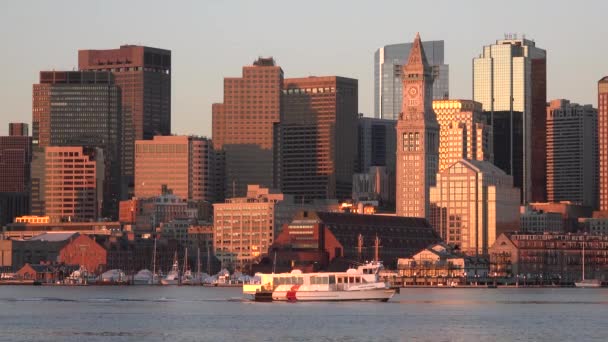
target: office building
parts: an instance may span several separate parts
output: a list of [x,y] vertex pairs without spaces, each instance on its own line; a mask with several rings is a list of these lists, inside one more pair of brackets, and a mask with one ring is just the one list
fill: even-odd
[[599,211],[608,211],[608,75],[598,82],[598,127],[597,131],[598,139],[599,171]]
[[370,166],[367,173],[357,173],[353,175],[353,183],[352,198],[355,202],[362,201],[378,201],[378,206],[383,209],[389,209],[394,206],[395,198],[394,173],[389,172],[385,166]]
[[546,161],[545,141],[546,125],[546,51],[537,47],[534,41],[513,35],[507,35],[504,40],[497,40],[495,44],[484,46],[483,51],[478,57],[473,59],[473,100],[482,104],[482,108],[489,118],[489,123],[493,129],[494,164],[514,177],[514,185],[522,190],[521,202],[544,201],[546,197],[545,165]]
[[121,176],[121,105],[121,89],[115,84],[113,75],[109,72],[103,71],[41,71],[39,83],[33,85],[33,144],[38,148],[50,146],[80,146],[102,148],[105,161],[105,171],[103,210],[102,216],[116,218],[121,194],[120,180]]
[[281,89],[283,82],[283,71],[272,58],[258,58],[252,65],[243,67],[241,78],[224,78],[224,102],[213,104],[212,111],[212,138],[214,142],[214,147],[222,156],[225,176],[224,181],[225,197],[245,196],[248,184],[258,184],[268,187],[273,186],[273,158],[274,124],[279,122],[281,107]]
[[429,210],[429,188],[435,185],[435,178],[438,168],[439,127],[432,108],[431,69],[426,59],[418,33],[415,38],[407,64],[403,67],[403,100],[401,112],[397,125],[396,180],[396,212],[398,216],[428,218]]
[[275,160],[275,184],[283,193],[294,195],[296,200],[309,202],[314,199],[349,199],[352,189],[352,176],[355,171],[357,157],[358,109],[358,80],[333,76],[320,77],[294,78],[284,80],[281,100],[282,106],[280,122],[276,127]]
[[547,130],[546,134],[547,140],[547,201],[552,202],[560,202],[565,201],[590,207],[597,208],[598,188],[598,177],[597,110],[590,105],[583,106],[571,103],[567,100],[558,99],[550,102],[546,113]]
[[489,162],[463,159],[437,174],[437,185],[431,188],[430,194],[431,208],[431,217],[429,221],[446,243],[457,247],[462,251],[470,255],[487,254],[488,249],[499,235],[504,232],[517,230],[519,225],[519,190],[513,187],[513,178]]
[[118,49],[96,50],[78,50],[78,70],[109,71],[114,77],[115,83],[121,90],[121,106],[122,118],[121,122],[122,142],[121,156],[122,192],[122,199],[127,199],[132,186],[134,171],[134,149],[136,140],[151,139],[157,135],[169,135],[171,131],[171,51],[167,50],[135,45],[123,45]]
[[439,138],[439,171],[442,171],[461,159],[476,160],[483,160],[492,161],[492,152],[490,143],[491,131],[491,127],[487,124],[482,112],[480,103],[468,100],[435,100],[433,103],[433,109],[436,115],[437,121],[440,127]]
[[185,200],[205,202],[210,203],[216,200],[213,191],[213,147],[210,139],[204,137],[188,136],[156,136],[151,140],[137,140],[135,148],[135,197],[142,198],[154,197],[161,194],[163,186],[170,188],[175,195]]
[[78,147],[45,147],[44,188],[45,215],[50,217],[51,222],[74,221],[95,221],[100,217],[103,200],[103,190],[105,163],[102,149],[98,148]]
[[594,213],[592,208],[564,201],[565,202],[534,202],[527,205],[531,210],[547,213],[555,213],[560,214],[563,220],[562,225],[565,232],[577,232],[579,229],[579,220],[582,218],[592,217]]
[[[404,43],[389,45],[379,48],[374,55],[374,117],[384,119],[397,120],[401,111],[403,89],[402,88],[403,67],[406,63],[412,49],[414,43]],[[445,99],[449,98],[449,66],[444,63],[444,41],[432,41],[422,42],[424,53],[427,61],[431,69],[432,99]]]
[[28,214],[30,209],[30,165],[32,156],[31,137],[28,136],[27,124],[23,123],[9,123],[9,136],[0,136],[0,226],[11,223],[15,217]]
[[27,123],[9,123],[9,136],[20,136],[25,137],[29,136],[29,127]]
[[529,206],[522,206],[520,209],[520,227],[519,231],[523,233],[534,233],[541,234],[547,232],[560,233],[564,233],[564,219],[560,213],[552,212],[545,212],[541,210],[535,210]]
[[365,117],[360,115],[358,122],[358,126],[359,130],[357,172],[367,172],[371,166],[377,166],[385,167],[392,173],[394,178],[396,151],[396,120],[381,119]]

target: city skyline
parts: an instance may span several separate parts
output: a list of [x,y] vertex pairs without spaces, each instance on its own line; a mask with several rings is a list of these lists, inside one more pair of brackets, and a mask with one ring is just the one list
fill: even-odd
[[[112,11],[113,5],[94,8],[66,0],[61,5],[41,3],[35,6],[29,3],[1,6],[6,16],[0,23],[4,32],[19,32],[20,34],[3,37],[3,45],[7,52],[3,57],[5,64],[11,65],[0,85],[0,100],[5,104],[0,116],[4,122],[29,122],[31,110],[30,90],[40,70],[70,70],[78,65],[76,54],[80,49],[110,49],[126,43],[169,49],[174,55],[172,98],[173,133],[211,135],[211,104],[222,100],[221,82],[224,77],[239,76],[233,71],[261,56],[273,56],[286,72],[285,77],[301,77],[330,74],[358,79],[360,86],[359,110],[367,116],[373,116],[373,52],[384,45],[408,42],[416,31],[420,31],[426,40],[445,40],[445,62],[450,65],[450,98],[471,99],[471,62],[483,46],[504,38],[504,32],[524,32],[529,39],[533,39],[548,52],[547,65],[548,99],[567,98],[577,103],[597,105],[596,82],[608,72],[608,67],[602,65],[608,49],[593,43],[601,40],[601,17],[608,5],[597,3],[568,9],[542,2],[526,4],[527,11],[519,11],[518,0],[499,14],[491,15],[491,5],[471,0],[466,6],[446,2],[437,4],[444,10],[433,11],[433,17],[423,18],[404,16],[403,4],[397,4],[394,11],[374,17],[374,5],[356,2],[348,19],[336,19],[341,7],[337,4],[324,5],[322,13],[313,1],[295,16],[274,16],[270,5],[261,7],[245,3],[236,8],[226,4],[181,4],[168,10],[148,11],[146,16],[132,18],[136,4],[126,4],[123,11]],[[109,24],[95,29],[73,30],[92,18],[85,16],[66,22],[50,22],[48,18],[60,16],[67,9],[67,13],[86,9],[86,13]],[[579,30],[575,25],[551,25],[561,20],[584,17],[586,25]],[[314,16],[318,24],[303,29],[289,28],[293,21],[303,22]],[[431,6],[412,5],[412,12],[431,11]],[[458,25],[448,25],[452,12],[460,15]],[[583,60],[584,68],[568,68],[564,66]],[[241,24],[228,26],[227,18]],[[5,134],[6,127],[0,125],[0,134]],[[168,22],[170,29],[157,23]],[[328,30],[333,32],[329,35],[320,34]],[[312,55],[304,51],[319,51]],[[405,18],[405,25],[398,22]]]

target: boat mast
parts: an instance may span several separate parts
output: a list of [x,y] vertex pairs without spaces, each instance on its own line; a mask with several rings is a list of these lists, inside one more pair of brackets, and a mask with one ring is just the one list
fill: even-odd
[[586,280],[585,279],[585,241],[583,241],[582,254],[582,281]]
[[380,240],[378,236],[376,234],[375,243],[375,251],[374,260],[376,263],[379,262],[379,248]]
[[186,246],[185,250],[184,263],[183,267],[183,271],[182,276],[186,274],[187,268],[188,250]]
[[199,282],[200,283],[202,282],[201,271],[200,253],[200,247],[198,247],[197,250],[197,275],[196,275]]
[[362,254],[363,242],[363,238],[362,234],[359,234],[358,237],[358,254],[359,262],[362,262]]
[[156,272],[156,243],[157,245],[156,235],[154,241],[153,259],[153,265],[152,284],[156,283],[155,282]]

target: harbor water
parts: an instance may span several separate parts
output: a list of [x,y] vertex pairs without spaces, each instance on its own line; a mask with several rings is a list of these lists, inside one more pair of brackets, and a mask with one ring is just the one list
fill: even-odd
[[605,341],[608,337],[606,325],[608,314],[608,289],[548,288],[476,288],[426,288],[404,289],[387,303],[376,302],[312,303],[255,303],[241,300],[241,288],[115,286],[95,287],[23,286],[1,286],[0,291],[0,341],[280,341],[487,341]]

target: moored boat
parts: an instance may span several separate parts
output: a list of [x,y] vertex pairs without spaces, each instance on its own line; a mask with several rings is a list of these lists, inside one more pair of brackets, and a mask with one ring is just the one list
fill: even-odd
[[270,300],[275,301],[353,301],[366,300],[387,301],[395,294],[396,290],[389,287],[387,283],[380,281],[378,273],[382,267],[382,263],[369,263],[343,272],[302,273],[298,270],[294,270],[289,273],[271,274],[256,273],[256,278],[260,280],[253,284],[243,284],[243,294],[246,299],[264,301]]
[[161,279],[161,284],[164,285],[178,285],[179,283],[179,266],[177,257],[177,253],[176,251],[174,258],[174,260],[173,265],[171,270],[167,275],[167,276]]

